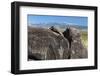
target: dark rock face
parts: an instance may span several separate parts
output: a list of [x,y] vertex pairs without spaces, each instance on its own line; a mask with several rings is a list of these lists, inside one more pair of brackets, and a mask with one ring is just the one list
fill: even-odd
[[75,28],[71,27],[68,28],[63,32],[64,38],[65,36],[68,40],[70,45],[70,58],[73,59],[83,58],[87,58],[88,57],[87,53],[88,55],[87,50],[83,45],[81,39],[81,35],[79,30]]
[[56,33],[52,32],[52,30],[40,28],[32,28],[28,27],[28,57],[29,59],[38,60],[51,60],[62,59],[66,58],[64,59],[68,59],[68,58],[70,55],[69,48],[69,44],[68,40],[64,37]]

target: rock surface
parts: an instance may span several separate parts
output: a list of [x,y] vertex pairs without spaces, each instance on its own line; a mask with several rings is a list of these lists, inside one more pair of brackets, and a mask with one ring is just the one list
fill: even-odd
[[77,29],[72,27],[67,28],[62,34],[57,29],[55,33],[55,28],[52,29],[54,30],[49,29],[39,28],[28,27],[28,57],[29,59],[38,60],[49,60],[64,59],[73,59],[86,58],[88,57],[88,53],[86,48],[83,45],[81,39],[81,35],[80,30]]
[[70,58],[73,59],[83,58],[87,58],[88,57],[87,53],[88,55],[87,50],[83,45],[81,39],[81,35],[80,30],[77,29],[72,27],[67,28],[63,33],[65,38],[66,37],[68,39],[70,46]]
[[64,59],[68,59],[68,58],[70,54],[69,53],[69,44],[68,40],[64,37],[56,33],[55,33],[48,29],[38,28],[29,28],[28,26],[28,55],[29,59],[40,60],[51,60],[62,59],[66,58]]

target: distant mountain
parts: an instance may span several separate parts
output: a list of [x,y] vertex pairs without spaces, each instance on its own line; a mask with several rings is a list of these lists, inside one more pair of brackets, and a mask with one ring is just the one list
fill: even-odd
[[51,28],[49,27],[53,26],[60,29],[66,29],[68,27],[74,27],[82,30],[83,29],[87,30],[88,27],[87,26],[83,26],[74,24],[62,23],[40,23],[36,24],[30,24],[30,26],[36,27],[47,28]]

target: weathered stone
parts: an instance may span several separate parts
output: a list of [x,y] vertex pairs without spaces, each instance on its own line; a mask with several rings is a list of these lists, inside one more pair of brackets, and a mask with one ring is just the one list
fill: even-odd
[[62,58],[68,59],[69,55],[69,44],[68,40],[64,37],[58,34],[56,34],[53,32],[51,31],[53,30],[48,29],[38,28],[28,27],[28,56],[30,59],[37,60],[49,60],[64,59]]
[[54,27],[49,29],[38,28],[28,27],[28,57],[29,59],[38,60],[49,60],[64,59],[73,59],[86,58],[88,57],[88,53],[86,48],[83,46],[80,36],[81,38],[81,35],[80,30],[77,29],[73,27],[69,27],[62,33],[60,32],[55,28]]
[[70,44],[70,58],[73,59],[83,58],[87,58],[88,56],[87,49],[83,46],[80,36],[81,38],[81,35],[80,30],[77,29],[73,27],[70,27],[66,29],[63,33],[64,37],[66,37],[68,40]]

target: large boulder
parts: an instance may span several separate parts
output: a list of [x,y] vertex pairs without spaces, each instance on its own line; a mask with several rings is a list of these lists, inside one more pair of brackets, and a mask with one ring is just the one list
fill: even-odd
[[69,40],[68,42],[67,38],[64,37],[57,33],[55,33],[51,30],[50,29],[38,28],[28,27],[28,58],[34,60],[49,60],[64,59],[68,59],[70,55],[69,44]]
[[72,27],[68,27],[63,33],[64,37],[68,39],[70,46],[70,59],[76,59],[83,58],[87,58],[88,56],[87,50],[83,45],[82,43],[80,30],[79,30],[76,28]]

